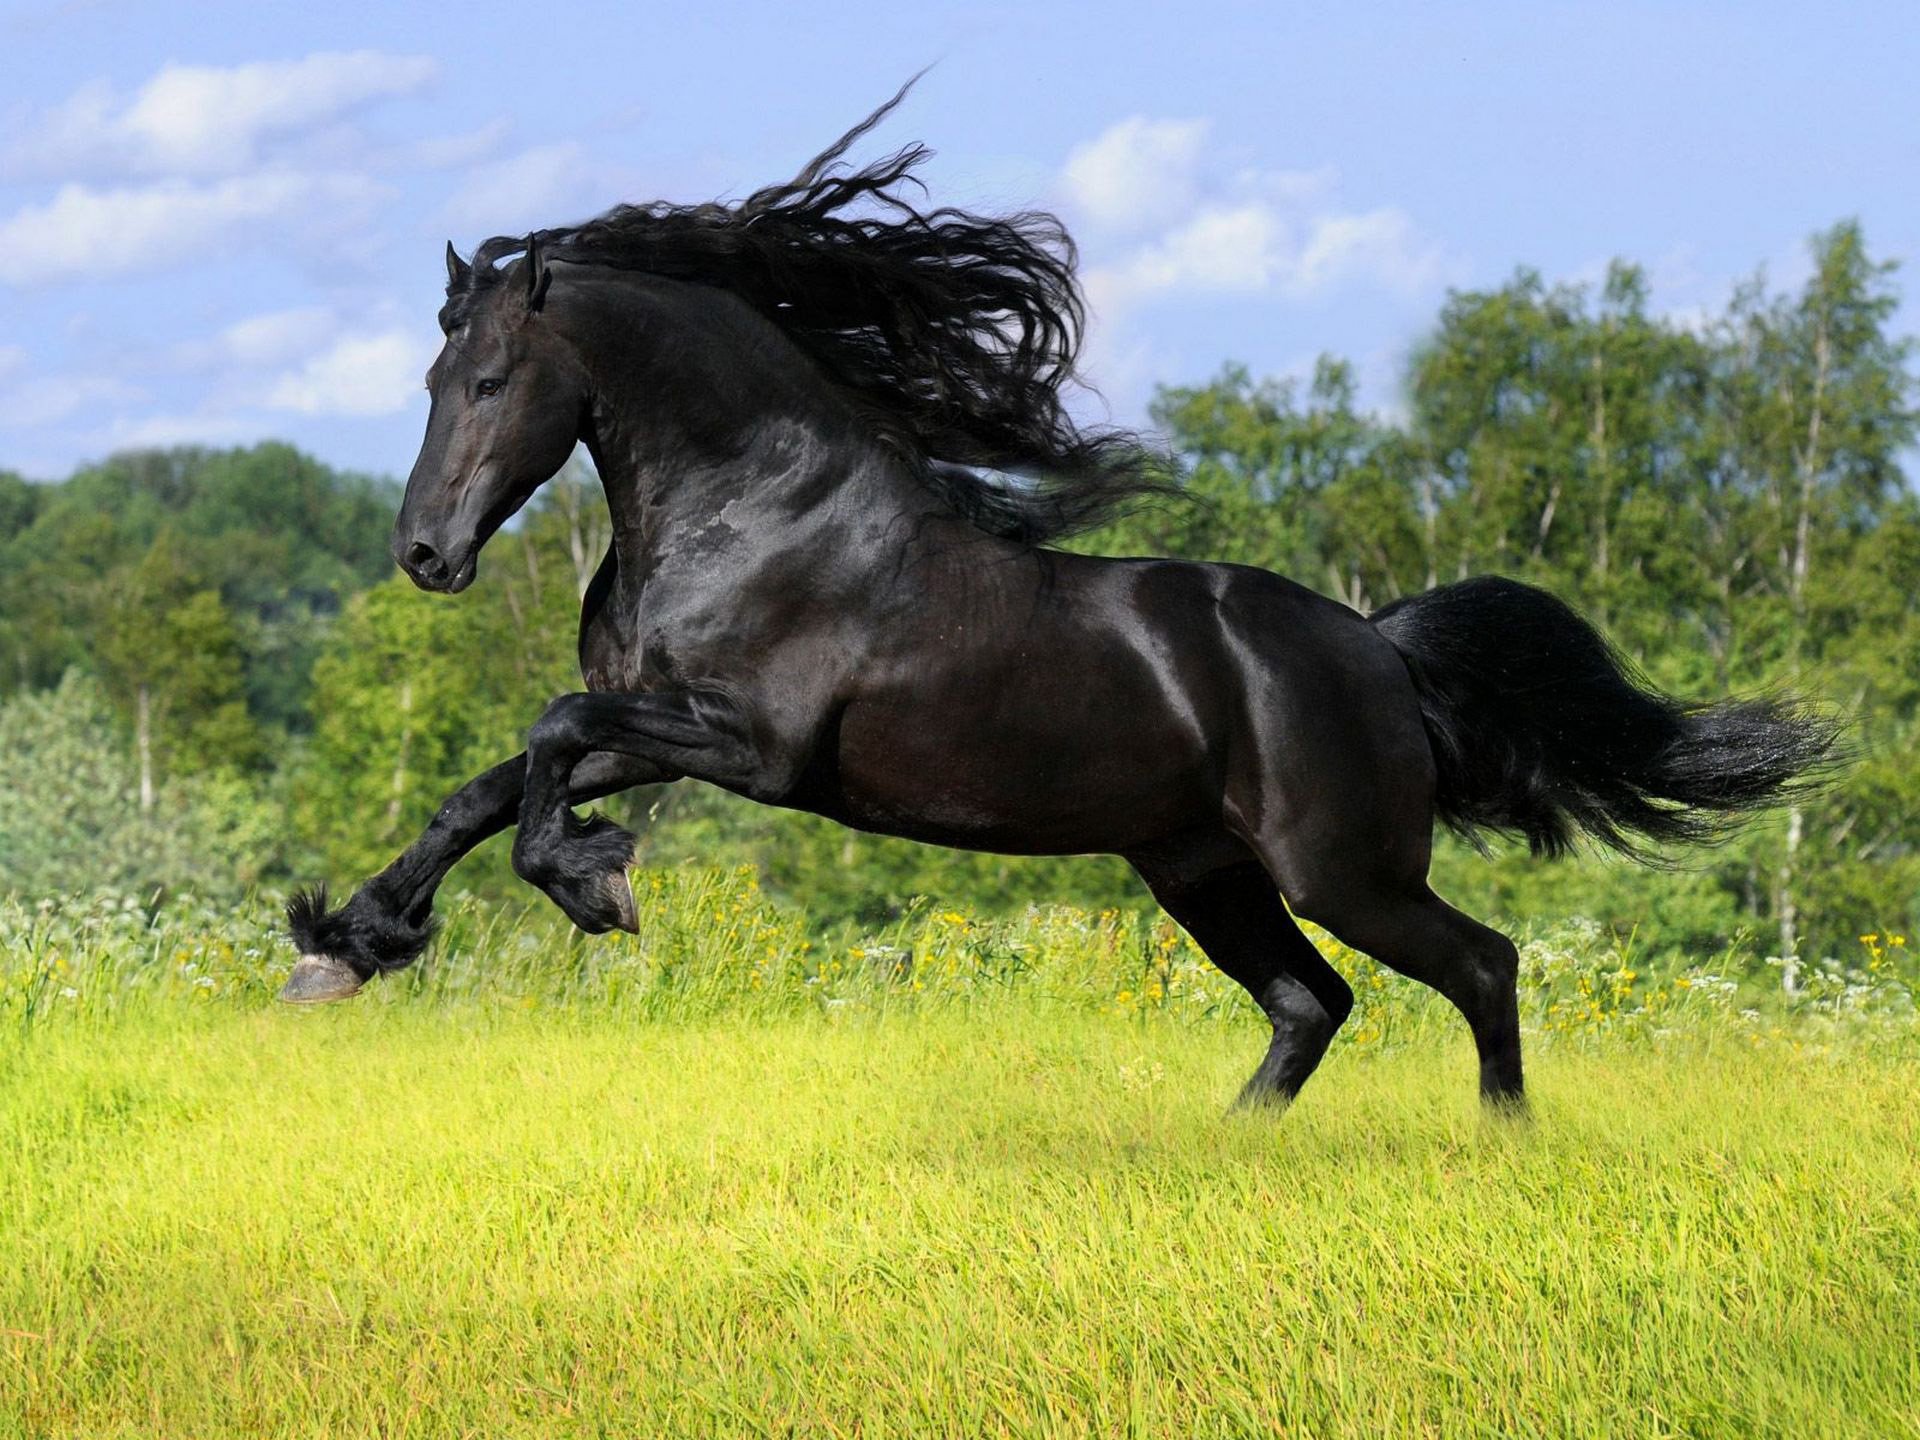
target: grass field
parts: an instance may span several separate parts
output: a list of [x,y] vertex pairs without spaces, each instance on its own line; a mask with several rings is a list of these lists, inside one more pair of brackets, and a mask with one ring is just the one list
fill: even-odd
[[1483,1119],[1472,1097],[1470,1046],[1458,1021],[1343,955],[1366,1004],[1300,1104],[1280,1120],[1222,1114],[1262,1045],[1261,1027],[1207,980],[1177,936],[1121,917],[1051,917],[994,929],[935,914],[872,945],[807,943],[748,891],[720,880],[663,892],[652,938],[583,948],[508,924],[451,933],[418,974],[331,1011],[279,1012],[266,999],[285,962],[254,917],[12,916],[0,1059],[0,1427],[45,1436],[1899,1435],[1920,1433],[1920,1047],[1903,985],[1855,979],[1850,1004],[1750,1015],[1704,972],[1651,983],[1615,952],[1582,956],[1574,940],[1529,948],[1532,1124]]

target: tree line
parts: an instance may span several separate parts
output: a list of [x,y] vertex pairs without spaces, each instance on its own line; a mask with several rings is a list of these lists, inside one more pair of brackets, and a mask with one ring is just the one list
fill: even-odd
[[[1920,772],[1911,762],[1920,692],[1920,506],[1901,469],[1919,424],[1911,342],[1889,332],[1898,299],[1892,265],[1873,259],[1855,223],[1814,237],[1809,278],[1788,292],[1750,281],[1716,314],[1673,317],[1654,310],[1643,271],[1617,262],[1597,285],[1552,284],[1524,269],[1500,287],[1452,293],[1409,362],[1398,413],[1363,411],[1350,364],[1326,356],[1304,380],[1261,379],[1230,365],[1206,383],[1161,389],[1151,409],[1185,493],[1077,542],[1080,549],[1246,562],[1281,571],[1364,610],[1462,575],[1500,572],[1546,586],[1584,609],[1656,685],[1699,699],[1790,686],[1847,715],[1855,759],[1838,782],[1672,871],[1648,872],[1594,857],[1554,867],[1442,845],[1435,883],[1478,914],[1549,918],[1578,914],[1656,947],[1794,957],[1845,953],[1859,933],[1920,924]],[[570,467],[484,555],[481,583],[456,602],[414,593],[384,551],[398,488],[388,479],[339,473],[284,446],[126,453],[47,485],[0,473],[0,748],[19,803],[0,817],[0,891],[267,885],[369,874],[425,822],[448,789],[514,750],[547,698],[578,685],[572,657],[578,600],[607,540],[605,511],[586,473]],[[616,801],[649,863],[745,863],[821,919],[869,922],[922,895],[986,911],[1057,898],[1097,907],[1148,903],[1118,861],[1034,861],[923,850],[682,784]],[[498,844],[466,863],[455,884],[516,894]]]

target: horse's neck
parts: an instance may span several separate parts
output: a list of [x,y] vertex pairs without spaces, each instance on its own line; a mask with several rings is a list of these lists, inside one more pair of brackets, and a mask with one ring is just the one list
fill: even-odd
[[949,509],[918,480],[909,464],[881,443],[807,357],[763,320],[705,288],[592,276],[598,292],[572,337],[597,389],[586,439],[605,486],[622,571],[645,574],[663,552],[718,526],[752,533],[762,542],[799,546],[814,542],[837,552],[857,534],[907,534],[916,522]]
[[868,438],[791,417],[742,418],[736,443],[705,450],[637,431],[630,412],[622,416],[598,416],[586,440],[605,489],[621,570],[633,576],[649,573],[663,554],[721,530],[752,534],[761,546],[796,547],[814,543],[843,557],[858,536],[904,535],[929,516],[947,510],[913,475],[906,463]]
[[874,441],[804,356],[784,344],[757,345],[739,333],[740,317],[719,313],[702,326],[698,299],[670,290],[616,296],[574,340],[596,386],[585,439],[605,485],[615,530],[631,547],[643,537],[665,537],[706,526],[723,510],[763,528],[802,524],[821,509],[905,509],[915,500],[910,471]]

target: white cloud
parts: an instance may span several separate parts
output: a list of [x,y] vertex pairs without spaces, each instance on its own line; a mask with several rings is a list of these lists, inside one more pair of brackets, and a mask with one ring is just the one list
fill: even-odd
[[162,448],[185,444],[218,445],[244,444],[271,437],[272,426],[248,418],[211,414],[168,415],[162,414],[135,419],[123,417],[100,433],[101,442],[112,449]]
[[29,429],[61,422],[86,407],[126,403],[144,398],[141,392],[119,380],[100,376],[52,375],[29,379],[0,391],[0,424],[12,428]]
[[1118,123],[1071,151],[1060,174],[1067,207],[1077,220],[1115,237],[1162,231],[1189,220],[1208,203],[1218,205],[1225,196],[1293,211],[1324,199],[1336,187],[1337,173],[1331,166],[1310,170],[1281,170],[1245,166],[1229,175],[1215,176],[1219,158],[1208,147],[1212,126],[1208,119],[1160,120],[1137,116]]
[[1333,197],[1338,189],[1338,170],[1331,165],[1311,170],[1279,170],[1250,167],[1239,170],[1232,178],[1230,187],[1233,192],[1291,209],[1310,207]]
[[1062,175],[1072,207],[1096,226],[1130,234],[1166,225],[1189,211],[1196,197],[1201,159],[1210,126],[1206,119],[1156,120],[1136,116],[1118,123],[1070,153]]
[[1245,164],[1244,155],[1222,154],[1205,119],[1163,120],[1133,116],[1072,151],[1057,178],[1064,210],[1087,230],[1082,280],[1092,318],[1083,372],[1126,407],[1143,402],[1151,380],[1175,372],[1188,361],[1166,348],[1166,328],[1143,313],[1162,303],[1229,299],[1246,304],[1250,324],[1269,307],[1317,302],[1355,290],[1419,301],[1458,275],[1458,266],[1398,207],[1360,209],[1344,202],[1334,168],[1284,169]]
[[27,353],[24,347],[16,345],[0,345],[0,380],[4,380],[25,367],[27,359]]
[[7,168],[15,173],[53,175],[214,177],[250,171],[273,144],[332,123],[372,101],[418,93],[433,80],[438,68],[431,58],[362,51],[347,53],[318,53],[293,61],[259,61],[228,67],[168,65],[128,100],[101,82],[86,86],[29,126],[6,151]]
[[1423,294],[1444,276],[1444,259],[1402,210],[1390,207],[1358,212],[1340,208],[1336,173],[1330,168],[1288,170],[1247,167],[1219,174],[1209,168],[1208,121],[1133,118],[1121,122],[1070,154],[1059,178],[1071,206],[1106,232],[1110,253],[1089,266],[1083,276],[1092,307],[1108,323],[1135,306],[1166,295],[1244,295],[1307,301],[1348,286],[1364,286],[1405,295]]
[[1189,221],[1113,263],[1090,268],[1084,280],[1095,312],[1109,319],[1141,302],[1166,295],[1270,295],[1292,300],[1310,300],[1351,282],[1405,294],[1419,294],[1441,276],[1444,266],[1436,248],[1422,240],[1404,213],[1390,208],[1359,214],[1330,214],[1293,221],[1269,204],[1252,202],[1204,209]]
[[584,147],[575,141],[530,148],[500,161],[476,167],[446,205],[441,215],[446,226],[461,233],[514,234],[574,221],[605,208],[613,199],[589,162]]
[[228,325],[213,339],[188,342],[177,348],[178,362],[193,369],[282,366],[315,353],[337,333],[339,326],[333,312],[324,307],[314,306],[257,314]]
[[1205,210],[1156,240],[1136,249],[1119,263],[1093,268],[1085,280],[1097,311],[1108,314],[1146,296],[1168,292],[1255,293],[1268,288],[1287,231],[1282,219],[1265,205],[1249,204]]
[[78,183],[63,186],[49,203],[26,206],[0,223],[0,252],[15,257],[4,277],[16,286],[164,268],[208,253],[225,251],[241,239],[282,232],[297,225],[336,235],[356,228],[386,191],[359,176],[265,173],[202,184],[171,180],[147,186],[100,189]]
[[375,416],[397,413],[415,402],[422,389],[422,377],[434,350],[410,329],[392,329],[380,332],[345,335],[272,384],[264,398],[268,407],[310,415]]
[[[30,358],[13,346],[0,349],[0,427],[16,452],[30,433],[65,433],[68,441],[102,449],[247,442],[285,432],[288,414],[331,420],[362,419],[397,414],[419,403],[421,377],[434,346],[412,329],[384,326],[377,313],[352,324],[325,307],[308,307],[250,315],[209,336],[135,362],[123,375],[99,372],[9,380],[7,369],[25,367]],[[192,374],[187,409],[165,409],[169,379]]]
[[512,126],[506,118],[498,118],[477,129],[452,135],[429,137],[400,145],[377,155],[374,162],[383,170],[441,170],[462,168],[484,162],[497,153],[511,132]]
[[1358,214],[1335,214],[1316,217],[1286,280],[1290,291],[1302,297],[1317,295],[1347,283],[1359,282],[1411,297],[1427,291],[1440,281],[1447,267],[1437,245],[1423,239],[1408,216],[1398,208],[1384,208]]

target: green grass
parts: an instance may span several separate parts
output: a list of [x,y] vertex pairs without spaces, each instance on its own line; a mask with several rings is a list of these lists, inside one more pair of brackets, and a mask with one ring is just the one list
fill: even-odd
[[374,1008],[314,1015],[234,1014],[42,1034],[0,1090],[0,1401],[25,1433],[53,1435],[1306,1434],[1901,1434],[1920,1412],[1916,1064],[1706,1038],[1539,1056],[1532,1127],[1484,1121],[1470,1099],[1467,1048],[1432,1042],[1382,1056],[1338,1055],[1284,1122],[1222,1116],[1258,1035],[1120,1020],[1023,1014],[632,1027],[560,1016]]
[[[1264,1039],[1241,1010],[1114,1003],[1161,946],[1150,928],[1116,946],[1121,972],[1098,979],[1099,926],[1030,927],[1031,962],[1011,984],[942,987],[930,939],[915,952],[921,992],[896,977],[823,998],[822,963],[725,985],[659,964],[624,989],[568,946],[520,947],[512,929],[450,940],[439,971],[322,1012],[275,1011],[263,997],[284,956],[247,957],[249,935],[181,923],[136,944],[106,924],[16,931],[0,1049],[0,1433],[65,1437],[726,1435],[1885,1436],[1920,1433],[1920,1049],[1910,1017],[1855,1023],[1699,1009],[1659,1024],[1623,1009],[1571,1035],[1531,1005],[1531,1125],[1481,1116],[1463,1026],[1389,981],[1358,1019],[1382,1038],[1342,1044],[1284,1119],[1223,1114]],[[212,986],[199,960],[222,945],[237,958]],[[494,987],[461,972],[492,957],[507,978]],[[1004,971],[1005,932],[980,952]]]

